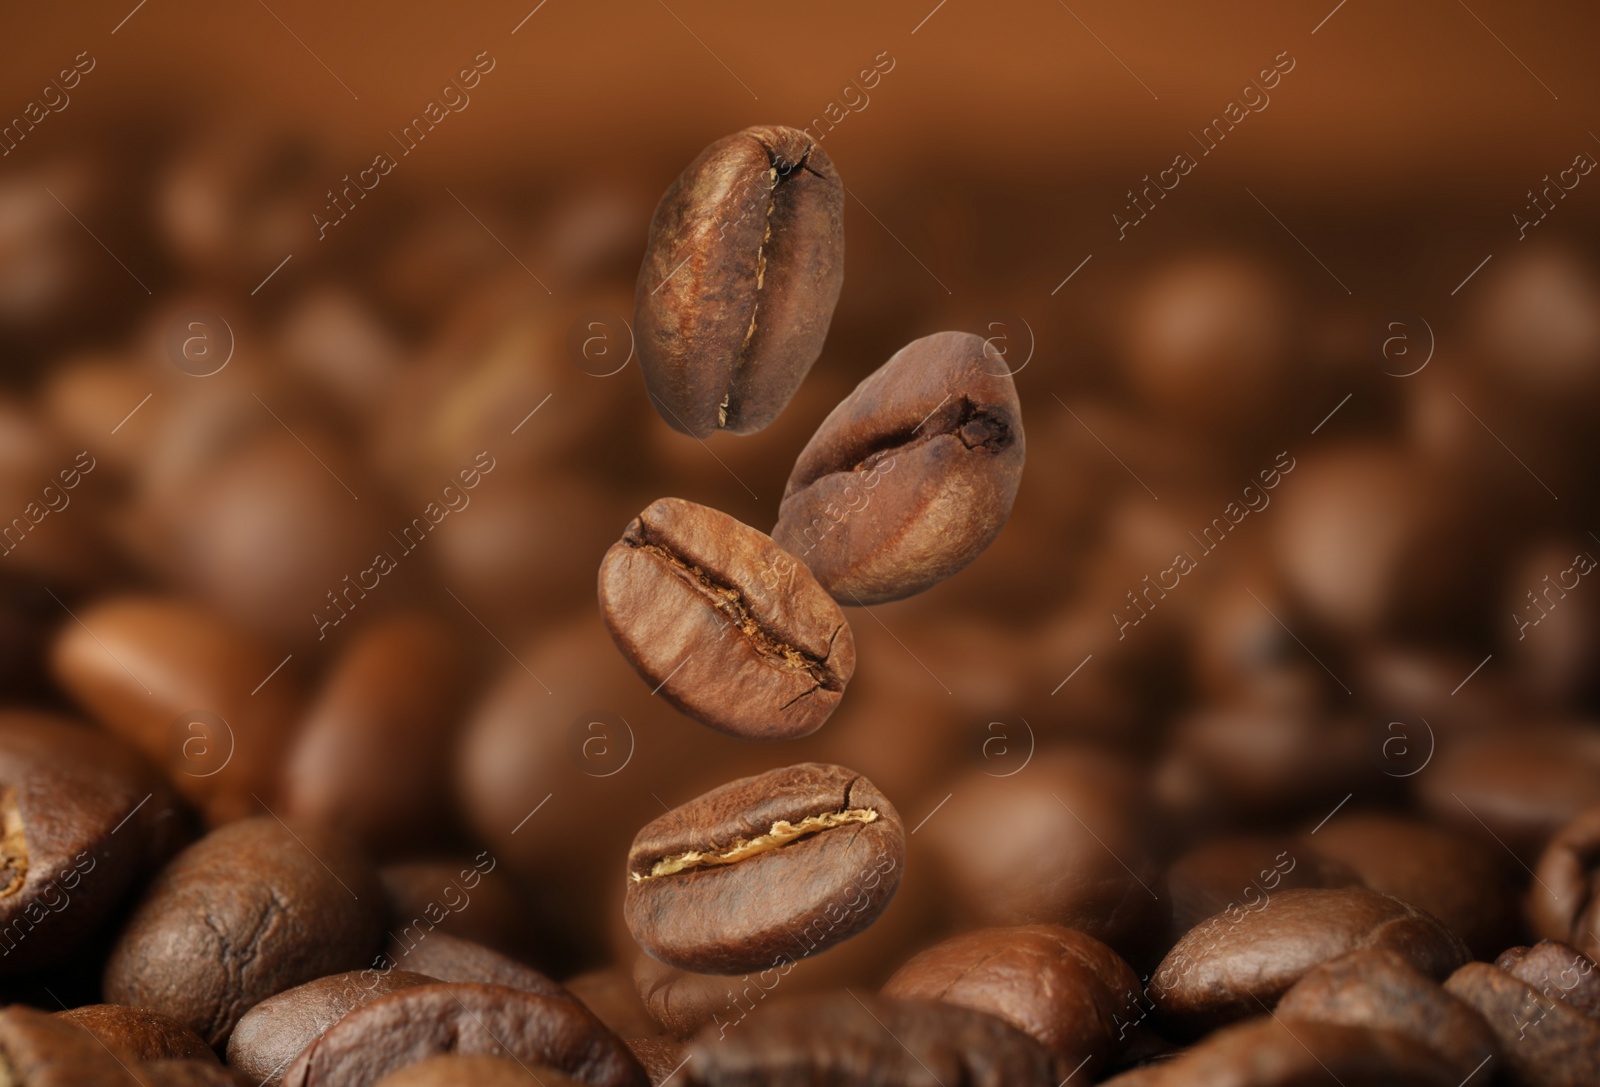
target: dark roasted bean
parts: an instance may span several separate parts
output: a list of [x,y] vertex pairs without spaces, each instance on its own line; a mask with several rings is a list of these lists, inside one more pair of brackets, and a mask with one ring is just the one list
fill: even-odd
[[1491,965],[1475,961],[1460,968],[1444,983],[1447,991],[1479,1012],[1500,1040],[1503,1057],[1502,1076],[1517,1087],[1590,1087],[1600,1081],[1600,1022]]

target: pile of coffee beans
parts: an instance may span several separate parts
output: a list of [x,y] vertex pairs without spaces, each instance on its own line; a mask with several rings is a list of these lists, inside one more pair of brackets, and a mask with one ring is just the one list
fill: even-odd
[[[1470,283],[1472,306],[1435,321],[1332,291],[1299,251],[1174,230],[1170,251],[1107,253],[1070,283],[1037,251],[1071,239],[1057,194],[947,162],[914,165],[894,211],[856,215],[845,153],[802,130],[768,125],[642,157],[637,180],[582,176],[445,188],[397,174],[318,242],[305,186],[338,171],[294,133],[177,121],[135,149],[108,137],[93,154],[36,155],[0,180],[0,240],[0,1085],[387,1087],[885,1085],[893,1087],[1567,1085],[1600,1084],[1600,597],[1600,481],[1600,274],[1588,253],[1549,242],[1497,259]],[[42,185],[101,233],[99,248],[29,195]],[[1390,254],[1394,235],[1351,225],[1352,243]],[[1432,234],[1405,233],[1408,260],[1427,267]],[[105,248],[146,288],[131,303]]]

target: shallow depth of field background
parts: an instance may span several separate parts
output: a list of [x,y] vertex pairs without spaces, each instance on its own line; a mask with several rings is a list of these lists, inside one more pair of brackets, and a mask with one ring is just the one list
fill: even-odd
[[[70,707],[44,662],[55,633],[115,594],[153,593],[194,599],[262,642],[286,732],[365,624],[420,611],[458,639],[467,676],[440,727],[454,734],[419,829],[375,846],[386,860],[490,850],[521,883],[538,920],[525,953],[558,972],[632,955],[617,908],[625,847],[642,822],[728,778],[810,758],[844,762],[874,779],[915,828],[901,899],[846,953],[838,977],[876,979],[959,923],[939,882],[956,828],[982,827],[989,793],[1039,788],[1057,747],[1096,744],[1145,766],[1163,851],[1213,828],[1309,828],[1336,806],[1411,808],[1478,834],[1483,823],[1435,786],[1458,746],[1594,717],[1600,612],[1598,513],[1600,395],[1600,91],[1591,54],[1600,22],[1583,3],[1111,3],[1106,0],[790,5],[529,0],[524,4],[98,3],[0,12],[0,118],[37,117],[0,141],[0,523],[10,523],[81,450],[96,463],[78,489],[0,558],[0,678],[6,703]],[[1029,457],[1012,522],[976,564],[916,599],[849,613],[861,659],[840,711],[811,739],[765,748],[712,734],[666,707],[620,660],[597,620],[592,581],[602,551],[653,497],[677,494],[770,529],[793,458],[832,405],[906,341],[945,328],[991,336],[1021,394]],[[810,127],[849,187],[845,287],[822,358],[779,422],[757,436],[696,441],[669,430],[650,408],[628,347],[633,285],[655,199],[709,141],[756,122]],[[413,550],[395,537],[483,454],[494,468]],[[385,550],[400,561],[345,616],[327,600]],[[1600,753],[1552,789],[1572,803],[1600,801]],[[235,705],[197,706],[227,719],[255,708],[242,689]],[[1000,822],[973,849],[1015,831]]]

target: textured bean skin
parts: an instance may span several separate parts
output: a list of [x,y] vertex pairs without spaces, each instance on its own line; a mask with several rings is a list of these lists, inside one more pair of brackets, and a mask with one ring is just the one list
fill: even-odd
[[1098,1072],[1125,1042],[1123,1024],[1138,1018],[1136,999],[1141,983],[1130,967],[1106,945],[1078,931],[1054,924],[980,930],[955,937],[914,956],[891,977],[881,991],[886,997],[943,1001],[995,1015],[1033,1036],[1070,1068],[1080,1067],[1091,1076]]
[[375,952],[383,921],[383,894],[374,868],[341,837],[306,826],[292,831],[273,817],[265,816],[227,825],[195,843],[165,868],[146,892],[112,950],[103,976],[106,995],[115,1002],[146,1006],[169,1015],[193,1029],[212,1046],[222,1046],[245,1011],[268,996],[329,973],[362,966]]
[[83,1028],[130,1061],[193,1060],[217,1064],[216,1054],[195,1032],[168,1016],[143,1008],[111,1004],[82,1006],[57,1013],[57,1017]]
[[1600,1023],[1565,1003],[1543,994],[1533,987],[1489,964],[1474,961],[1457,970],[1445,983],[1445,990],[1478,1011],[1500,1039],[1504,1060],[1502,1075],[1517,1087],[1579,1087],[1600,1082]]
[[998,1018],[951,1004],[837,993],[789,1000],[725,1038],[710,1026],[692,1042],[686,1072],[691,1083],[712,1087],[934,1087],[959,1084],[969,1087],[1054,1087],[1068,1074],[1035,1039]]
[[[832,946],[870,925],[888,904],[898,886],[904,862],[904,830],[895,808],[866,778],[844,767],[810,762],[727,783],[659,817],[640,830],[629,852],[625,916],[630,932],[646,952],[661,961],[690,972],[733,974],[777,968]],[[651,877],[655,864],[693,850],[710,853],[767,835],[777,823],[848,811],[871,811],[873,820],[833,826],[728,864],[702,866]]]
[[646,1087],[648,1079],[623,1043],[578,1002],[494,986],[468,983],[421,986],[399,990],[351,1012],[322,1035],[289,1066],[283,1081],[286,1087],[366,1087],[394,1071],[446,1052],[493,1056],[507,1051],[526,1066],[545,1065],[595,1087]]
[[985,341],[970,333],[942,332],[911,342],[865,380],[825,419],[799,456],[787,484],[772,538],[808,563],[820,583],[842,603],[868,605],[904,598],[928,588],[971,563],[996,537],[1010,515],[1025,461],[1025,442],[1015,386],[1003,363],[985,351]]
[[763,534],[718,511],[682,499],[658,499],[628,526],[621,540],[607,552],[599,571],[599,601],[606,624],[623,655],[657,692],[682,711],[713,728],[747,739],[791,739],[817,730],[838,704],[855,667],[854,638],[839,607],[820,587],[805,566]]
[[1270,1009],[1289,987],[1313,967],[1359,947],[1381,947],[1395,950],[1426,976],[1441,978],[1470,959],[1466,947],[1434,918],[1399,900],[1361,888],[1287,890],[1270,896],[1261,907],[1239,906],[1209,919],[1186,934],[1167,955],[1152,978],[1151,993],[1163,1021],[1179,1034],[1190,1034]]
[[391,1073],[378,1082],[378,1087],[531,1087],[576,1087],[580,1082],[546,1067],[528,1068],[505,1056],[446,1054],[434,1057]]
[[569,996],[566,990],[541,972],[483,945],[441,932],[429,932],[413,935],[413,929],[407,928],[392,936],[384,952],[384,965],[397,964],[401,970],[433,977],[446,982],[469,982],[497,985],[550,996]]
[[1379,948],[1356,950],[1313,969],[1292,986],[1276,1007],[1276,1015],[1286,1022],[1302,1020],[1394,1031],[1420,1042],[1445,1058],[1463,1079],[1500,1053],[1497,1039],[1479,1013],[1445,992],[1436,982],[1422,975],[1396,952]]
[[0,1011],[0,1064],[8,1087],[134,1087],[136,1082],[110,1051],[96,1041],[93,1035],[75,1024],[47,1013],[15,1005]]
[[227,1063],[264,1087],[277,1087],[288,1065],[312,1042],[351,1011],[400,988],[439,983],[439,979],[404,971],[384,971],[370,970],[329,975],[279,993],[255,1005],[241,1017],[227,1044]]
[[1564,1001],[1592,1018],[1600,1019],[1600,967],[1588,956],[1569,945],[1556,941],[1544,940],[1531,947],[1514,947],[1503,952],[1495,961],[1496,966],[1543,993]]
[[1525,894],[1524,912],[1532,928],[1542,938],[1570,943],[1593,960],[1600,952],[1600,889],[1600,805],[1584,810],[1564,826],[1546,846],[1536,867],[1538,878]]
[[656,209],[636,287],[635,326],[640,362],[650,396],[666,423],[684,433],[703,438],[722,429],[743,434],[763,429],[781,412],[819,355],[843,281],[843,186],[828,154],[802,132],[780,126],[758,126],[711,143],[668,189]]

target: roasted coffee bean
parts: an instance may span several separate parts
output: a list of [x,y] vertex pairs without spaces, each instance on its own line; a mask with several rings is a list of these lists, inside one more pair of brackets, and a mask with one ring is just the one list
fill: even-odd
[[261,1087],[258,1083],[236,1070],[225,1067],[213,1061],[163,1059],[147,1062],[138,1066],[136,1071],[139,1087]]
[[377,1087],[577,1087],[581,1082],[546,1067],[524,1065],[509,1057],[483,1054],[467,1055],[450,1053],[439,1055],[390,1073],[378,1081]]
[[116,1052],[127,1063],[161,1060],[197,1060],[216,1065],[217,1055],[195,1032],[170,1017],[146,1008],[109,1004],[84,1005],[54,1014],[59,1018],[71,1022],[89,1032]]
[[1338,862],[1348,865],[1368,888],[1399,898],[1434,916],[1463,940],[1477,958],[1487,958],[1506,946],[1516,931],[1516,908],[1507,854],[1490,840],[1395,815],[1363,812],[1341,812],[1301,842]]
[[399,989],[439,983],[440,979],[406,971],[369,969],[326,976],[278,993],[253,1006],[239,1020],[227,1043],[227,1065],[243,1072],[260,1087],[278,1087],[289,1064],[326,1030],[353,1010]]
[[212,832],[179,855],[160,873],[133,912],[111,952],[104,972],[105,995],[115,1002],[150,1007],[183,1022],[215,1048],[224,1045],[242,1014],[265,998],[318,977],[361,966],[375,951],[384,921],[383,892],[375,871],[342,837],[309,826],[293,830],[272,816],[236,822]]
[[380,870],[396,931],[421,918],[436,926],[431,930],[479,943],[517,958],[531,949],[525,898],[512,878],[489,862],[484,852],[475,857],[453,860],[411,861],[390,865]]
[[1384,947],[1355,950],[1312,969],[1293,985],[1279,1002],[1274,1014],[1293,1029],[1295,1021],[1310,1021],[1393,1031],[1426,1045],[1448,1061],[1464,1080],[1499,1053],[1497,1038],[1477,1012],[1445,992],[1437,982],[1421,974],[1401,955]]
[[1570,945],[1556,941],[1544,940],[1531,947],[1514,947],[1502,953],[1495,962],[1496,966],[1546,995],[1563,1001],[1592,1018],[1600,1019],[1600,970],[1591,958]]
[[1600,805],[1584,810],[1564,826],[1547,845],[1535,868],[1536,879],[1525,893],[1524,912],[1531,928],[1542,938],[1569,943],[1593,960],[1600,956]]
[[135,884],[169,856],[187,830],[170,789],[143,758],[115,738],[67,720],[38,713],[11,711],[0,713],[0,949],[0,976],[10,977],[33,970],[60,966],[101,930]]
[[1327,1023],[1299,1021],[1291,1023],[1264,1017],[1220,1030],[1175,1058],[1104,1081],[1106,1087],[1321,1087],[1325,1084],[1368,1087],[1462,1087],[1452,1066],[1420,1042],[1391,1031]]
[[951,798],[922,827],[918,841],[932,849],[943,888],[960,923],[985,926],[1054,923],[1083,932],[1106,943],[1131,960],[1160,953],[1171,906],[1151,849],[1148,800],[1142,780],[1131,762],[1090,748],[1041,749],[1023,770],[1010,777],[994,777],[980,766],[950,781],[939,793],[949,792]]
[[685,1045],[676,1039],[652,1036],[628,1039],[626,1044],[644,1069],[653,1085],[661,1087],[681,1068],[685,1059]]
[[391,935],[381,960],[386,966],[395,965],[406,971],[423,974],[447,982],[466,982],[496,985],[554,997],[570,997],[561,986],[539,971],[480,944],[439,932],[430,932],[423,927],[427,922],[423,918]]
[[843,604],[865,605],[900,599],[926,589],[968,565],[995,539],[1009,517],[1021,478],[1026,449],[1019,404],[1011,373],[980,336],[946,331],[911,342],[865,380],[824,420],[797,460],[787,484],[773,538],[807,563],[823,587]]
[[843,767],[809,762],[729,782],[655,819],[638,833],[629,852],[625,918],[634,937],[647,953],[667,964],[693,972],[734,974],[778,967],[833,946],[870,925],[887,906],[901,880],[906,838],[897,810],[865,777]]
[[1402,901],[1362,888],[1287,890],[1260,897],[1259,903],[1235,905],[1191,930],[1170,950],[1152,979],[1150,993],[1162,1021],[1178,1034],[1189,1035],[1268,1010],[1290,987],[1315,966],[1360,947],[1388,948],[1397,952],[1427,977],[1443,978],[1470,958],[1465,946],[1436,919]]
[[1538,722],[1459,737],[1453,744],[1441,745],[1428,773],[1414,777],[1417,799],[1431,816],[1471,834],[1496,837],[1531,867],[1557,833],[1586,808],[1600,805],[1600,730],[1586,724]]
[[283,1081],[286,1087],[367,1087],[392,1072],[439,1054],[509,1055],[525,1066],[546,1066],[596,1087],[644,1087],[649,1081],[624,1044],[577,1001],[481,984],[440,984],[402,989],[352,1011],[318,1038],[289,1066]]
[[[612,966],[589,972],[566,980],[563,987],[586,1006],[619,1037],[630,1039],[658,1035],[661,1027],[648,1011],[634,982],[633,972],[622,967]],[[647,956],[639,955],[639,963],[652,962]]]
[[603,617],[622,654],[661,695],[685,713],[714,728],[745,739],[790,739],[816,731],[836,707],[855,668],[855,641],[839,607],[817,583],[805,565],[761,533],[716,510],[669,497],[652,503],[607,552],[599,571],[599,597]]
[[346,833],[377,855],[424,848],[442,833],[439,814],[448,804],[448,765],[456,713],[465,690],[466,667],[453,640],[438,625],[416,615],[383,620],[355,634],[310,711],[286,760],[282,789],[286,818],[331,827]]
[[65,691],[106,727],[134,744],[166,771],[179,792],[198,807],[213,825],[260,812],[256,795],[272,803],[286,741],[298,712],[299,697],[290,668],[262,683],[284,659],[236,627],[202,609],[175,599],[124,597],[102,601],[79,615],[83,622],[63,624],[52,650],[52,671]]
[[942,1002],[858,996],[851,992],[790,999],[774,1006],[770,1013],[725,1038],[709,1026],[689,1045],[688,1081],[706,1087],[734,1087],[756,1083],[777,1085],[828,1084],[843,1087],[928,1087],[938,1084],[986,1087],[1053,1087],[1068,1074],[1038,1041],[997,1017]]
[[9,1087],[134,1087],[138,1083],[116,1055],[87,1030],[51,1014],[20,1006],[14,1005],[0,1012],[0,1076]]
[[843,186],[828,154],[804,132],[780,126],[752,127],[710,144],[668,189],[656,209],[636,288],[634,311],[638,351],[648,393],[664,420],[676,430],[701,438],[723,429],[742,434],[760,430],[778,417],[819,355],[843,281]]
[[1110,1063],[1144,1013],[1139,980],[1130,967],[1105,944],[1077,931],[1052,924],[981,930],[952,938],[915,956],[891,977],[881,990],[884,997],[942,1001],[993,1015],[1032,1035],[1066,1067],[1080,1069],[1093,1076]]
[[1444,984],[1447,991],[1479,1012],[1500,1040],[1502,1053],[1501,1076],[1516,1087],[1590,1087],[1600,1081],[1600,1022],[1491,965],[1474,961],[1458,969]]
[[699,974],[678,969],[641,954],[634,963],[633,979],[639,999],[643,1004],[655,1030],[664,1030],[679,1039],[690,1038],[709,1023],[743,1019],[746,1014],[763,1010],[769,1006],[765,1000],[768,989],[776,989],[787,968],[771,968],[756,975],[756,984],[761,996],[760,1002],[738,999],[737,991],[745,987],[745,978],[722,975]]
[[1344,863],[1327,857],[1288,836],[1259,835],[1218,838],[1194,848],[1168,867],[1167,882],[1173,905],[1172,931],[1179,937],[1201,922],[1238,902],[1259,902],[1265,894],[1295,888],[1322,888],[1361,885],[1360,877]]

